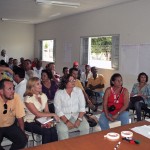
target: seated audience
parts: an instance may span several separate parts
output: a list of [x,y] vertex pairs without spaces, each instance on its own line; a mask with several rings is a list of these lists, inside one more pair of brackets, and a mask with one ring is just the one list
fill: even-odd
[[20,68],[21,67],[17,67],[13,70],[14,72],[13,78],[16,83],[15,87],[15,91],[20,97],[23,102],[24,102],[24,96],[23,96],[26,90],[27,79],[26,81],[25,77],[25,73],[24,69]]
[[[24,106],[22,102],[17,94],[14,94],[14,87],[13,82],[7,79],[4,79],[0,81],[0,120],[0,150],[4,150],[1,145],[1,143],[4,137],[12,141],[11,150],[15,150],[22,149],[26,146],[27,142],[27,138],[24,132],[24,125],[23,118],[25,115]],[[17,119],[18,125],[15,122],[16,118]]]
[[51,73],[52,73],[53,77],[53,80],[57,82],[55,83],[59,83],[60,81],[60,76],[57,72],[56,74],[55,66],[55,63],[53,62],[50,63],[46,65],[46,70]]
[[8,63],[10,69],[13,70],[13,59],[14,58],[10,57]]
[[85,65],[85,72],[82,72],[81,75],[80,80],[83,86],[86,87],[87,83],[89,78],[92,77],[92,74],[90,65]]
[[17,68],[18,66],[18,60],[17,59],[13,59],[13,69]]
[[78,70],[78,78],[80,81],[81,74],[81,70],[79,68],[79,64],[76,60],[73,64],[73,68],[79,69]]
[[86,91],[89,96],[91,96],[91,92],[88,90],[91,90],[95,92],[98,92],[101,98],[102,98],[104,94],[103,90],[105,81],[104,82],[104,78],[103,75],[99,74],[97,74],[97,68],[96,67],[92,67],[91,69],[92,75],[93,73],[92,78],[91,76],[88,80],[87,87],[88,89]]
[[134,84],[130,95],[130,99],[129,108],[134,108],[136,110],[137,120],[137,121],[141,121],[141,111],[142,107],[145,107],[145,104],[150,104],[150,88],[148,84],[147,85],[148,79],[148,75],[145,73],[143,72],[139,74],[137,80],[139,82]]
[[62,78],[66,78],[68,76],[69,72],[69,68],[67,67],[63,67],[63,71],[61,72],[63,72],[63,76],[60,77],[60,82],[64,79]]
[[55,114],[54,113],[50,113],[48,109],[47,98],[47,96],[43,93],[42,92],[42,86],[40,81],[39,78],[35,77],[28,79],[26,91],[24,95],[25,97],[26,113],[25,118],[24,116],[25,126],[25,130],[29,131],[30,132],[42,135],[42,144],[57,141],[58,139],[56,128],[54,126],[52,127],[48,125],[50,124],[40,125],[35,122],[35,118],[46,117],[53,117],[57,120],[55,121],[59,121],[59,117]]
[[38,60],[35,66],[34,68],[33,66],[33,70],[36,77],[37,76],[40,80],[41,78],[41,73],[43,69],[42,65],[42,61]]
[[32,67],[31,60],[27,59],[24,61],[25,77],[27,80],[32,77],[35,77],[36,76],[34,72]]
[[95,111],[97,109],[92,103],[85,91],[82,85],[80,80],[78,78],[78,69],[76,68],[71,68],[69,71],[70,75],[72,75],[74,77],[75,81],[75,87],[79,87],[82,91],[84,95],[86,102],[91,109]]
[[129,112],[127,111],[126,110],[128,106],[129,102],[129,94],[127,89],[122,86],[123,85],[122,76],[120,74],[116,73],[114,74],[113,74],[110,80],[110,87],[107,88],[104,95],[103,107],[103,111],[101,115],[100,116],[99,120],[99,124],[102,130],[110,129],[109,128],[109,121],[113,121],[112,122],[116,120],[120,120],[121,121],[121,125],[124,125],[129,123]]
[[25,61],[23,57],[22,58],[21,56],[20,61],[19,67],[25,69]]
[[75,87],[75,79],[70,75],[68,75],[66,79],[62,80],[60,88],[61,89],[57,91],[55,95],[54,102],[55,109],[56,113],[60,118],[61,119],[60,123],[57,124],[57,128],[58,134],[60,140],[66,139],[69,137],[68,132],[71,131],[78,130],[80,131],[80,135],[87,134],[89,133],[89,125],[85,118],[84,119],[85,109],[85,101],[84,96],[81,89],[77,87]]
[[8,64],[3,61],[5,60],[1,60],[0,63],[0,80],[4,79],[8,79],[12,81],[13,79],[13,71],[9,68]]
[[36,67],[38,60],[39,62],[38,58],[34,58],[34,60],[32,62],[32,68],[35,67]]
[[53,76],[46,70],[42,70],[41,79],[42,88],[42,92],[45,93],[48,99],[48,104],[49,110],[51,113],[55,113],[54,105],[53,103],[55,94],[58,88],[58,86],[54,80],[51,80]]

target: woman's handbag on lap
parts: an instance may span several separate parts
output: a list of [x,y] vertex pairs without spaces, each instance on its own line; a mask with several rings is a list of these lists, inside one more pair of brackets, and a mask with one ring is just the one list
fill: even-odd
[[132,96],[134,97],[130,97],[130,100],[133,104],[137,102],[142,101],[144,102],[144,100],[142,96]]

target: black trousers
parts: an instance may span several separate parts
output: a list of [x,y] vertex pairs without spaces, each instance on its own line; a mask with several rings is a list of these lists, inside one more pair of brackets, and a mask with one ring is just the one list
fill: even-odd
[[58,137],[56,128],[55,127],[49,128],[41,128],[41,126],[34,122],[28,123],[29,122],[25,122],[25,130],[27,131],[41,135],[42,135],[42,144],[45,144],[51,142],[58,141]]
[[[15,124],[12,125],[8,127],[1,127],[0,130],[0,142],[1,144],[4,137],[10,140],[11,142],[12,140],[12,144],[10,150],[16,150],[24,148],[26,146],[27,142],[28,141],[26,136],[24,132],[23,134],[23,131]],[[0,144],[0,150],[3,150],[2,146]]]

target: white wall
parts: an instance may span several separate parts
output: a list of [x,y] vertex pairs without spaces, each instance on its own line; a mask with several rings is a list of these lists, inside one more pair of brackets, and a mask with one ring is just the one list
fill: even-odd
[[8,56],[9,57],[17,58],[19,60],[20,57],[29,58],[34,58],[34,25],[23,24],[19,23],[5,22],[0,21],[0,51],[5,48]]
[[[75,60],[80,60],[80,37],[83,36],[104,35],[113,34],[120,34],[120,45],[128,44],[130,45],[147,43],[150,44],[150,21],[149,17],[150,11],[150,0],[140,0],[129,3],[122,4],[101,9],[85,13],[78,15],[68,17],[53,21],[35,25],[35,45],[36,55],[39,56],[39,40],[44,39],[51,39],[56,38],[56,66],[57,72],[61,73],[63,66],[71,67],[72,62]],[[122,55],[122,51],[120,49],[120,67],[119,71],[122,75],[124,80],[124,84],[130,91],[132,87],[134,82],[136,82],[137,77],[137,73],[129,72],[124,73],[122,67],[126,62],[121,59]],[[71,63],[64,62],[64,43],[68,42],[72,44],[72,54]],[[110,77],[115,71],[111,70],[103,69],[99,69],[99,72],[104,75],[107,82],[106,86],[108,86]],[[132,60],[125,59],[130,62],[134,63],[134,55]]]

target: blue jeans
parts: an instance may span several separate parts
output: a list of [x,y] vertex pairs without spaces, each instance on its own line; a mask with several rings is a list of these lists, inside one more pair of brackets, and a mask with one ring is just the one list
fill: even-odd
[[[100,115],[99,122],[99,124],[101,128],[101,130],[106,130],[110,128],[109,125],[110,120],[108,120],[104,112]],[[127,111],[125,111],[120,114],[119,115],[116,120],[121,121],[121,125],[129,124],[129,112]],[[110,113],[109,116],[112,116]]]
[[129,109],[133,109],[132,108],[136,110],[137,120],[137,121],[141,121],[141,112],[142,106],[143,108],[146,104],[140,101],[138,101],[134,103],[133,104],[130,100],[129,107]]

